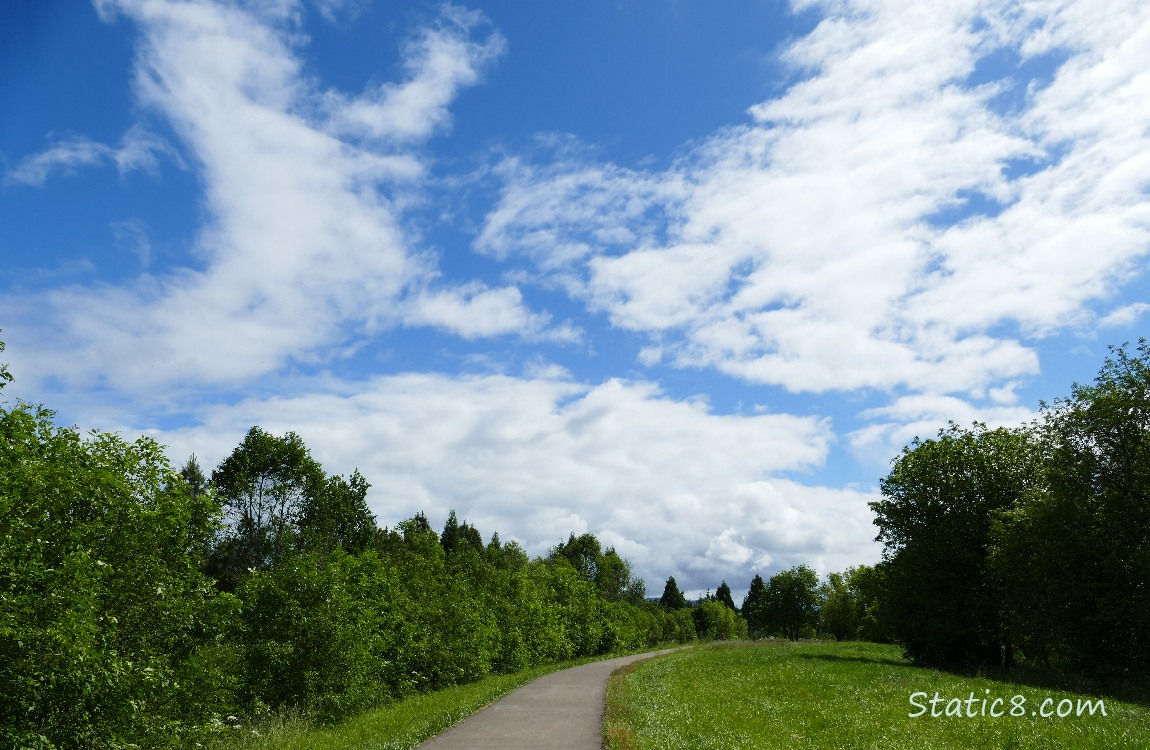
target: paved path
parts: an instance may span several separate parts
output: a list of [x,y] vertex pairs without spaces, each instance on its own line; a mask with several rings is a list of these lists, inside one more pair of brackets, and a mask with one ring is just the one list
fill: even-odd
[[629,663],[676,650],[670,649],[595,662],[548,674],[525,685],[418,746],[420,750],[480,750],[488,747],[506,750],[598,750],[602,747],[602,727],[607,679],[613,671]]

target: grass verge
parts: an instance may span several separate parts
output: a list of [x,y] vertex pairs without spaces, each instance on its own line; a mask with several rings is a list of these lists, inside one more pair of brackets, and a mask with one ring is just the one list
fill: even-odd
[[[609,683],[604,739],[607,750],[778,748],[889,749],[1008,748],[1023,750],[1054,748],[1145,748],[1150,737],[1150,707],[1115,699],[979,677],[968,677],[916,667],[905,661],[896,647],[860,643],[794,644],[769,643],[708,646],[638,663],[614,674]],[[1074,715],[1080,702],[1101,700],[1107,715]],[[1050,717],[1040,716],[1047,698]],[[1056,715],[1068,706],[1074,709],[1068,716]],[[996,707],[1003,716],[991,716]],[[931,705],[936,692],[941,700]]]

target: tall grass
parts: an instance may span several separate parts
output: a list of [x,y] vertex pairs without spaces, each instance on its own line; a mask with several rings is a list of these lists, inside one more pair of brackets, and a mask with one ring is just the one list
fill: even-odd
[[[980,677],[967,677],[915,667],[904,660],[895,647],[858,643],[797,645],[770,643],[704,647],[640,663],[613,676],[609,684],[605,744],[609,750],[779,748],[874,749],[1010,748],[1019,750],[1057,748],[1146,748],[1150,743],[1150,707],[1095,694],[1077,693]],[[1037,716],[1047,697],[1055,714],[1061,700],[1103,702],[1107,716]],[[1022,696],[1022,716],[1009,715],[1016,696]],[[997,707],[1005,716],[991,717],[994,698],[1004,699]],[[915,700],[926,708],[919,717],[910,696],[925,692]],[[942,714],[960,707],[963,716],[931,715],[932,709]],[[929,705],[936,692],[943,701]]]

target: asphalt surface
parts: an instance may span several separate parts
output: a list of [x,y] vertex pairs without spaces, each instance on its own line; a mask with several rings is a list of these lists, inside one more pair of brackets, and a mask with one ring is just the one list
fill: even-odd
[[487,748],[506,750],[600,750],[602,746],[602,729],[607,679],[614,670],[633,662],[674,651],[670,649],[595,662],[545,675],[519,688],[418,746],[420,750],[481,750]]

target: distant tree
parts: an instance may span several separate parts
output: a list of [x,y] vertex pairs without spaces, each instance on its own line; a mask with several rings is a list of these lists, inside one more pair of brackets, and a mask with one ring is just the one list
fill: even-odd
[[819,616],[819,630],[829,634],[839,641],[855,640],[859,630],[861,617],[859,596],[850,583],[850,569],[846,573],[830,572],[820,588],[819,597],[821,601]]
[[479,553],[484,552],[484,546],[481,532],[471,524],[464,522],[460,527],[460,542],[461,546]]
[[736,613],[733,608],[728,607],[715,597],[701,602],[690,611],[695,622],[697,638],[701,640],[720,640],[744,638],[748,635],[746,621]]
[[250,429],[242,442],[213,472],[212,481],[225,513],[227,529],[210,562],[209,569],[218,579],[225,590],[231,590],[248,570],[263,570],[275,565],[297,546],[300,519],[305,508],[314,504],[326,488],[326,478],[320,465],[315,461],[299,436],[294,431],[277,438],[257,426]]
[[456,512],[453,508],[450,512],[440,536],[440,542],[446,552],[453,552],[459,544],[460,540],[460,529],[457,517]]
[[741,611],[742,615],[747,622],[749,632],[752,637],[759,637],[767,634],[767,626],[765,606],[766,602],[766,584],[760,575],[756,574],[751,583],[748,593],[743,599]]
[[728,607],[732,610],[737,610],[733,600],[731,589],[724,579],[715,592],[715,599]]
[[857,628],[856,637],[861,640],[883,643],[892,642],[891,625],[883,608],[883,602],[885,598],[885,577],[886,565],[881,563],[876,566],[859,565],[849,568],[844,575],[849,591],[853,594],[857,615]]
[[595,584],[598,577],[603,555],[600,543],[592,533],[585,533],[577,537],[572,533],[566,543],[558,545],[552,552],[552,557],[559,556],[564,557],[584,580]]
[[767,583],[764,598],[763,613],[767,631],[781,634],[791,640],[797,640],[817,624],[819,604],[818,590],[819,580],[816,572],[803,564],[773,575]]
[[677,585],[675,578],[672,576],[667,579],[663,593],[659,601],[659,605],[666,609],[684,609],[690,607],[684,595],[680,591]]
[[195,454],[192,454],[180,470],[180,475],[186,483],[188,490],[194,497],[198,498],[206,494],[210,491],[210,487],[208,479],[204,474],[197,460]]

